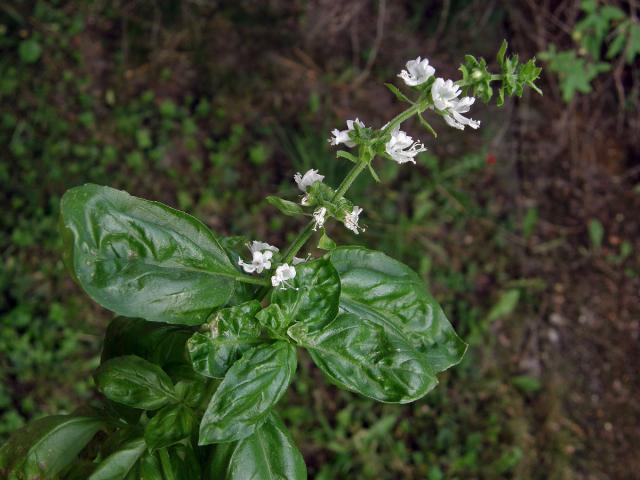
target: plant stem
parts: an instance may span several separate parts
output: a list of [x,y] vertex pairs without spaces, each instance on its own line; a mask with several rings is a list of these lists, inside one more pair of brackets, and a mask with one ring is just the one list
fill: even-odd
[[167,480],[175,480],[168,452],[166,448],[163,448],[158,450],[161,463],[163,472]]

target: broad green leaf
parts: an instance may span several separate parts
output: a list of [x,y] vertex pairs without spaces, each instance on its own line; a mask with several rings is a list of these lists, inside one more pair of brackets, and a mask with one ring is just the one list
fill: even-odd
[[192,409],[182,404],[166,406],[157,412],[151,419],[145,428],[144,437],[146,444],[151,450],[167,447],[189,436],[196,424],[196,418]]
[[267,202],[278,209],[279,211],[285,215],[292,216],[300,215],[304,213],[302,207],[298,204],[281,198],[276,196],[267,196],[266,198]]
[[245,480],[249,479],[264,480],[304,480],[308,477],[304,460],[283,423],[273,412],[267,420],[254,434],[240,441],[216,446],[210,468],[210,477],[222,480]]
[[136,408],[147,410],[156,410],[170,402],[177,400],[173,385],[168,375],[159,367],[137,356],[129,355],[114,358],[102,364],[95,373],[94,377],[97,389],[112,401]]
[[110,322],[106,332],[101,360],[103,362],[115,357],[134,354],[161,366],[178,363],[184,363],[189,361],[185,345],[193,331],[187,328],[132,318],[117,317]]
[[340,277],[341,286],[340,309],[345,312],[353,314],[372,323],[380,325],[388,332],[409,340],[413,346],[426,355],[431,370],[436,374],[458,363],[462,358],[467,346],[457,335],[439,305],[427,291],[423,282],[415,272],[405,265],[382,253],[359,247],[340,247],[330,252],[330,258]]
[[56,415],[47,417],[34,421],[14,432],[7,442],[0,449],[0,478],[6,478],[12,480],[24,479],[53,478],[72,462],[93,437],[103,426],[102,420],[92,417],[65,415]]
[[68,190],[61,200],[61,224],[66,250],[66,261],[80,284],[96,302],[120,315],[162,322],[194,325],[201,324],[215,307],[222,305],[231,297],[236,279],[244,279],[244,275],[237,271],[213,233],[195,218],[162,204],[134,197],[123,191],[90,184]]
[[132,469],[138,460],[143,454],[146,448],[144,439],[140,438],[128,442],[121,447],[116,451],[104,459],[88,479],[89,480],[124,480]]
[[371,321],[368,317],[349,314],[340,314],[329,324],[320,330],[306,331],[305,324],[295,324],[289,330],[289,335],[309,351],[316,365],[337,385],[349,390],[381,402],[394,403],[407,403],[422,397],[436,385],[437,381],[427,362],[427,358],[401,336],[387,333],[383,327]]
[[185,404],[193,408],[198,408],[206,396],[211,382],[209,379],[205,378],[194,370],[191,364],[181,364],[168,367],[165,370],[174,383],[174,388],[178,399]]
[[291,282],[291,288],[281,289],[274,289],[271,298],[272,303],[277,304],[290,322],[302,322],[309,326],[314,325],[319,328],[333,320],[337,314],[340,294],[340,281],[337,271],[327,259],[320,259],[296,265],[296,277]]
[[162,469],[160,461],[157,456],[157,452],[146,451],[139,461],[140,480],[166,480],[162,473]]
[[273,343],[259,346],[247,351],[229,370],[213,396],[203,417],[200,427],[199,445],[240,440],[250,435],[264,423],[271,409],[285,393],[295,372],[297,363],[295,347],[288,342],[278,341]]
[[263,341],[260,337],[261,331],[260,324],[254,315],[261,309],[260,302],[254,300],[242,304],[220,310],[213,315],[209,323],[211,331],[205,334],[196,332],[188,341],[187,346],[194,369],[202,375],[213,378],[222,378],[234,362],[247,350]]

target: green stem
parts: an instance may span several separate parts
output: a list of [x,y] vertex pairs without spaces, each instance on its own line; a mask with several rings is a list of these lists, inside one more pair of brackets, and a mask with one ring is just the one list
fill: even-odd
[[158,451],[162,467],[163,472],[167,480],[175,480],[175,476],[173,475],[173,471],[171,465],[170,458],[168,452],[166,448],[163,448]]
[[413,105],[409,108],[399,114],[390,121],[382,132],[386,133],[394,129],[398,125],[407,120],[413,116],[418,113],[422,113],[427,107],[418,103]]

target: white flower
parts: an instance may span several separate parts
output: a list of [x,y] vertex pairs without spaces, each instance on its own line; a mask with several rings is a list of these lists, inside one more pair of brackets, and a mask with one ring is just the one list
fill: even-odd
[[480,122],[463,116],[462,114],[468,112],[475,99],[474,97],[463,97],[462,99],[455,101],[453,106],[446,110],[447,113],[444,115],[444,119],[448,125],[461,130],[464,130],[465,126],[469,126],[474,129],[480,128]]
[[358,226],[359,216],[363,209],[357,206],[354,206],[352,212],[347,213],[345,214],[344,223],[345,227],[350,230],[357,234],[358,234],[360,229],[364,231],[364,229]]
[[357,144],[351,140],[349,133],[355,129],[354,124],[356,124],[361,128],[365,127],[364,123],[357,118],[354,120],[347,120],[347,129],[342,131],[337,129],[332,130],[331,134],[334,136],[328,140],[331,145],[335,146],[343,143],[349,148],[353,147]]
[[322,228],[326,220],[325,216],[327,211],[328,210],[324,207],[319,207],[319,208],[315,210],[313,214],[313,218],[315,223],[313,229],[316,232],[318,228]]
[[437,78],[432,86],[431,91],[433,101],[437,110],[446,110],[454,106],[456,101],[454,100],[461,94],[461,89],[451,80],[445,80],[442,78]]
[[307,261],[307,259],[294,256],[292,260],[292,265],[297,265],[303,263]]
[[420,141],[414,141],[412,137],[408,135],[397,127],[392,133],[391,139],[385,145],[386,152],[390,155],[393,160],[400,164],[411,162],[415,163],[414,157],[420,153],[427,150]]
[[253,253],[257,251],[262,251],[267,250],[275,253],[279,251],[280,250],[276,247],[271,245],[265,242],[256,241],[252,241],[252,243],[248,246],[249,250]]
[[286,286],[290,286],[288,281],[296,277],[296,273],[295,268],[285,263],[277,267],[275,273],[271,278],[271,282],[273,287],[277,287],[281,285]]
[[262,251],[255,251],[252,255],[252,259],[251,263],[246,263],[241,259],[239,259],[238,264],[242,267],[245,272],[250,273],[262,273],[263,270],[269,270],[271,267],[271,259],[273,255],[273,252],[269,250]]
[[267,243],[258,241],[253,241],[252,243],[247,245],[247,246],[252,254],[252,258],[251,263],[247,263],[240,259],[239,259],[238,263],[246,273],[262,273],[263,270],[269,270],[271,267],[271,260],[274,253],[279,251],[278,248]]
[[429,65],[428,59],[422,59],[418,56],[415,60],[411,60],[406,63],[406,70],[402,70],[398,77],[402,78],[408,86],[417,86],[427,81],[435,73],[435,69]]
[[294,175],[294,179],[298,187],[301,191],[306,192],[308,187],[317,182],[322,182],[325,176],[318,174],[318,170],[310,169],[303,175],[299,172]]

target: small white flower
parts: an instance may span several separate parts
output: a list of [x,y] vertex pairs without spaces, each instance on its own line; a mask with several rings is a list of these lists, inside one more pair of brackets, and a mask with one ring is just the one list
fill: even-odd
[[322,175],[318,174],[318,170],[310,169],[303,175],[299,172],[294,175],[294,179],[298,187],[301,191],[306,192],[308,187],[317,182],[321,182],[325,177]]
[[385,145],[386,152],[390,155],[393,160],[400,164],[403,164],[409,162],[415,163],[414,157],[420,153],[427,150],[420,141],[414,141],[412,137],[408,135],[397,127],[392,133],[390,140]]
[[274,253],[279,251],[278,248],[267,243],[258,241],[253,241],[252,243],[247,245],[247,246],[252,254],[252,258],[251,263],[247,263],[240,259],[239,259],[238,263],[246,273],[262,273],[263,270],[269,270],[271,267],[271,260]]
[[315,223],[313,229],[315,232],[319,228],[323,227],[326,220],[325,216],[326,216],[327,209],[324,207],[319,207],[319,208],[315,210],[313,214],[313,218]]
[[294,267],[289,265],[285,263],[277,267],[275,273],[271,278],[271,282],[273,287],[285,286],[286,287],[291,285],[287,282],[292,279],[296,277],[296,271]]
[[442,78],[437,78],[431,88],[431,93],[435,108],[439,110],[447,110],[455,105],[455,99],[460,95],[461,91],[460,87],[455,84],[452,80],[445,80]]
[[363,209],[357,206],[354,206],[352,212],[345,213],[344,223],[345,227],[353,232],[358,235],[360,230],[364,231],[364,229],[358,226],[359,216]]
[[344,143],[346,147],[353,148],[356,144],[350,137],[349,133],[355,129],[354,124],[356,124],[361,128],[365,127],[364,123],[357,118],[354,120],[347,120],[347,129],[342,131],[337,129],[332,130],[331,134],[334,136],[328,140],[331,145],[334,146]]
[[463,97],[462,99],[455,101],[453,106],[447,109],[444,118],[447,124],[457,129],[464,130],[465,126],[469,126],[474,129],[480,128],[480,122],[463,116],[462,114],[468,112],[475,99],[474,97]]
[[279,251],[280,250],[276,247],[271,245],[265,242],[256,241],[252,241],[252,243],[248,246],[249,250],[253,253],[257,251],[262,251],[267,250],[275,253]]
[[292,260],[292,265],[297,265],[306,262],[307,260],[306,258],[302,258],[294,256]]
[[398,77],[402,78],[408,86],[417,86],[427,81],[435,73],[435,69],[429,65],[428,59],[422,59],[418,56],[415,60],[411,60],[406,63],[406,70],[402,70]]
[[273,252],[269,250],[262,251],[255,251],[252,255],[252,259],[251,263],[246,263],[241,259],[239,259],[238,264],[242,267],[245,272],[250,273],[262,273],[263,270],[269,270],[271,267],[271,261],[273,254]]

